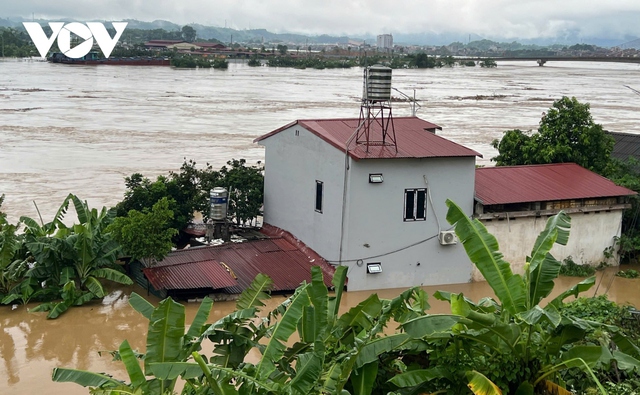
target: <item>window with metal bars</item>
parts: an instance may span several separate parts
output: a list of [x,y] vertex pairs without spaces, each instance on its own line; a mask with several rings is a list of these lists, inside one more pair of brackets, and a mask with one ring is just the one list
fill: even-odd
[[427,204],[427,188],[419,188],[417,189],[405,189],[404,221],[422,221],[426,220]]

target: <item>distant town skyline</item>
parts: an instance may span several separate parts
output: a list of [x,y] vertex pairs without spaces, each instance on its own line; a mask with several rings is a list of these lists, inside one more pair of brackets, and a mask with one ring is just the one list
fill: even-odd
[[196,23],[214,26],[224,26],[236,29],[264,28],[277,33],[325,34],[359,36],[387,33],[396,34],[461,34],[472,33],[493,40],[528,40],[562,38],[601,38],[622,41],[640,36],[640,2],[633,0],[619,0],[612,2],[585,0],[483,0],[402,0],[394,2],[375,0],[365,2],[361,0],[316,0],[303,2],[287,0],[247,0],[240,2],[229,0],[206,1],[202,0],[186,0],[178,2],[174,0],[142,1],[118,0],[106,2],[89,2],[77,0],[61,0],[54,2],[42,0],[24,0],[20,2],[0,0],[0,18],[16,17],[52,19],[59,18],[115,20],[134,19],[149,21],[160,19],[180,24]]

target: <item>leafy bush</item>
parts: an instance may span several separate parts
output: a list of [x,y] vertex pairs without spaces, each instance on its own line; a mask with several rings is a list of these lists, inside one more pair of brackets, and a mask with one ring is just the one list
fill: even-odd
[[617,272],[616,276],[627,278],[638,278],[640,275],[640,274],[637,270],[631,269],[625,271],[624,270],[620,271]]
[[589,265],[580,265],[574,262],[570,255],[564,259],[563,264],[561,267],[560,272],[561,275],[577,277],[587,277],[592,275],[596,272],[595,268]]

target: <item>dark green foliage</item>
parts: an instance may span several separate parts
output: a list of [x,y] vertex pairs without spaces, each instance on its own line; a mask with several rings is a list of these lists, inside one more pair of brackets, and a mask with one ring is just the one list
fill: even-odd
[[493,68],[497,67],[497,64],[495,60],[491,58],[486,58],[481,61],[480,62],[480,66],[483,68]]
[[[107,229],[115,217],[115,210],[104,208],[100,211],[88,207],[87,203],[70,194],[63,203],[52,221],[46,224],[38,222],[28,217],[21,217],[20,221],[25,227],[23,234],[18,235],[17,230],[21,224],[15,225],[7,224],[4,217],[0,217],[0,303],[5,304],[20,302],[25,304],[32,300],[44,302],[31,311],[49,311],[47,318],[56,318],[70,307],[83,304],[106,295],[101,279],[113,281],[124,284],[133,284],[115,262],[120,250],[119,244],[115,242]],[[71,203],[74,208],[79,222],[70,227],[66,226],[62,221]]]
[[140,260],[148,267],[155,261],[161,261],[173,248],[172,237],[178,233],[176,229],[167,227],[169,223],[173,218],[173,213],[169,208],[168,198],[164,197],[152,206],[151,210],[145,208],[142,212],[135,210],[130,210],[125,217],[117,217],[108,229],[112,233],[112,237],[123,247],[124,252],[133,258]]
[[631,269],[624,271],[618,271],[616,275],[617,276],[627,278],[638,278],[640,275],[640,274],[637,270]]
[[174,213],[174,219],[167,224],[167,228],[183,230],[191,220],[195,211],[201,212],[206,219],[209,214],[209,191],[215,187],[223,187],[229,189],[229,215],[235,218],[237,224],[243,224],[258,216],[263,202],[263,177],[261,168],[254,166],[247,166],[244,159],[232,159],[217,172],[209,163],[203,169],[197,169],[195,160],[185,160],[179,171],[171,173],[167,176],[159,176],[155,182],[137,173],[125,178],[126,189],[123,201],[116,205],[118,216],[123,218],[131,210],[136,210],[140,212],[151,209],[155,203],[166,197],[168,202],[168,209]]
[[171,61],[171,65],[178,68],[211,68],[226,69],[228,66],[228,62],[224,59],[220,59],[216,58],[212,60],[209,58],[197,55],[185,54],[187,55],[176,56],[172,57]]
[[601,125],[595,123],[592,118],[589,104],[582,104],[575,98],[564,97],[555,101],[547,113],[542,117],[537,133],[512,130],[506,132],[501,140],[493,140],[493,147],[499,151],[499,155],[491,159],[499,166],[574,162],[601,175],[612,162],[610,156],[614,143],[613,138],[605,133]]
[[31,39],[24,29],[17,29],[0,27],[0,35],[4,46],[0,50],[0,57],[18,57],[39,56],[37,50],[33,44]]
[[188,25],[186,25],[182,27],[181,32],[182,39],[183,39],[188,42],[191,42],[195,41],[197,33],[195,29]]
[[560,271],[560,275],[578,277],[586,277],[591,276],[595,273],[596,269],[588,264],[582,265],[576,264],[570,255],[569,257],[565,258],[561,267]]
[[248,66],[253,67],[258,67],[262,66],[262,62],[258,59],[257,55],[255,55],[251,57],[251,58],[247,63]]

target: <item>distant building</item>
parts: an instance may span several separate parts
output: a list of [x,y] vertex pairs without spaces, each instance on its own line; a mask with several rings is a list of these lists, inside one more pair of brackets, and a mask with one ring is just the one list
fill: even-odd
[[377,36],[377,46],[378,50],[383,51],[389,51],[394,48],[393,47],[393,36],[390,34],[383,34]]

